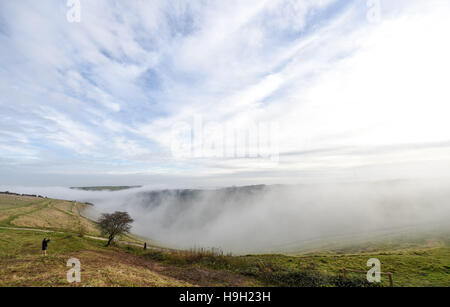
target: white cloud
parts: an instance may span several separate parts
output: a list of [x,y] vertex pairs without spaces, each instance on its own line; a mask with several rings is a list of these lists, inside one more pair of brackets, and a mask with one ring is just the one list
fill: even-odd
[[[90,167],[100,159],[114,168],[120,163],[127,166],[118,173],[143,169],[159,168],[171,174],[167,165],[174,165],[174,172],[204,174],[230,174],[235,179],[248,173],[272,172],[273,177],[301,171],[408,162],[419,163],[423,160],[444,161],[448,147],[434,147],[449,140],[448,108],[449,94],[446,77],[450,67],[450,45],[447,39],[449,5],[446,1],[382,2],[381,23],[371,24],[365,18],[367,11],[366,5],[351,2],[341,6],[334,0],[312,1],[228,1],[224,2],[136,1],[127,4],[93,0],[83,4],[82,23],[72,25],[65,20],[65,6],[57,1],[37,5],[34,1],[1,3],[0,43],[3,47],[0,58],[1,110],[3,121],[0,125],[0,151],[15,159],[11,152],[21,153],[21,159],[46,161],[69,151],[74,154],[58,171],[67,173],[81,163]],[[179,122],[191,123],[197,115],[203,117],[204,122],[231,123],[244,128],[255,123],[275,121],[280,124],[280,152],[285,153],[312,152],[329,148],[369,148],[374,151],[396,145],[429,145],[428,149],[410,147],[403,155],[382,152],[376,156],[330,151],[310,156],[284,155],[277,167],[244,159],[201,159],[178,161],[170,156],[171,128]]]

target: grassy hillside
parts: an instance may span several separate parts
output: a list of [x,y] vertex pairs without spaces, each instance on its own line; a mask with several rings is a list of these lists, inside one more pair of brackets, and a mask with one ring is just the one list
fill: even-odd
[[[430,233],[378,241],[342,245],[294,256],[278,255],[218,256],[205,252],[175,251],[156,249],[144,250],[139,247],[120,243],[106,249],[105,242],[88,236],[99,236],[99,231],[95,222],[83,216],[83,211],[89,206],[81,203],[42,198],[0,194],[0,286],[369,286],[364,279],[364,274],[350,274],[345,280],[341,273],[342,268],[367,270],[366,263],[369,258],[379,258],[382,264],[382,271],[394,272],[394,286],[450,286],[450,245],[448,233]],[[82,283],[70,285],[66,280],[67,260],[74,257],[81,261]],[[51,238],[47,257],[40,254],[40,245],[44,235]],[[388,285],[387,277],[382,279],[382,286]]]
[[100,231],[94,222],[81,215],[88,205],[82,203],[66,201],[35,197],[22,196],[6,194],[0,194],[0,226],[7,227],[34,228],[84,233],[92,235],[100,235]]

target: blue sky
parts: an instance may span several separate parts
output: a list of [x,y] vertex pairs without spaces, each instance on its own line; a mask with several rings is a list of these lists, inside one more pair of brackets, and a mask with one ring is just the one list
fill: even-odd
[[[308,182],[318,180],[349,180],[386,179],[443,175],[448,171],[450,129],[447,117],[450,94],[446,80],[450,66],[448,36],[450,5],[448,1],[428,0],[405,1],[281,0],[259,1],[81,1],[81,23],[69,23],[65,15],[69,9],[64,1],[1,1],[0,6],[0,185],[64,185],[147,184],[157,186],[213,186],[248,184]],[[179,123],[193,123],[200,116],[204,123],[235,127],[245,130],[256,123],[276,123],[277,162],[247,157],[177,157],[173,155],[174,129]],[[376,20],[367,17],[374,5],[380,8]]]

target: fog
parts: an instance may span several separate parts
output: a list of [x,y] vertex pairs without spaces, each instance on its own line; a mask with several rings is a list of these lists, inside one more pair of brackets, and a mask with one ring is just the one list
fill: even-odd
[[149,187],[145,187],[114,192],[100,191],[87,191],[56,187],[22,187],[0,186],[0,191],[43,195],[54,198],[94,203],[94,209],[88,213],[95,218],[100,212],[127,211],[134,218],[133,233],[143,236],[161,245],[176,248],[207,247],[222,248],[225,252],[242,253],[273,252],[295,248],[300,249],[306,244],[315,240],[336,240],[343,236],[373,234],[383,231],[395,232],[406,227],[417,229],[426,225],[447,225],[450,217],[450,181],[392,181],[368,183],[257,186],[211,190],[153,190]]

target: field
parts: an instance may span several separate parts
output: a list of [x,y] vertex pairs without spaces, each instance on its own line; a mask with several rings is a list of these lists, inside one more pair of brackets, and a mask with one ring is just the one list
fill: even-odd
[[[83,211],[89,208],[87,204],[43,198],[0,194],[0,286],[295,286],[373,286],[364,280],[364,274],[350,274],[343,279],[342,268],[368,270],[366,263],[369,258],[378,258],[382,264],[382,271],[393,273],[394,286],[450,286],[450,245],[448,233],[432,232],[391,237],[387,240],[378,239],[371,242],[335,246],[294,255],[276,255],[218,256],[206,251],[175,251],[153,248],[144,251],[139,245],[143,242],[133,236],[121,237],[125,241],[133,241],[136,245],[118,243],[107,249],[95,222],[83,216]],[[67,260],[74,257],[81,261],[82,282],[71,284],[66,281]],[[40,244],[44,236],[51,238],[48,257],[40,255]],[[387,278],[383,277],[381,286],[388,286]]]
[[49,199],[45,198],[11,195],[7,194],[0,194],[0,226],[4,227],[35,228],[50,230],[56,230],[74,232],[81,232],[92,235],[99,235],[100,233],[94,222],[81,215],[88,205],[81,203]]

